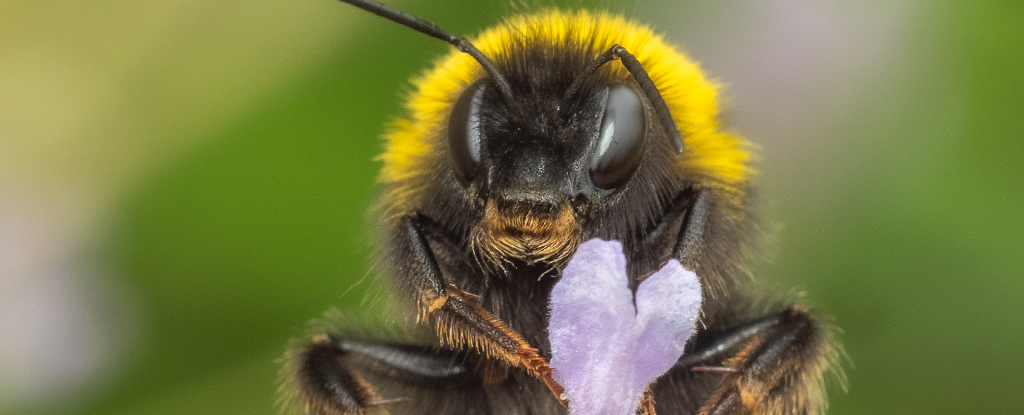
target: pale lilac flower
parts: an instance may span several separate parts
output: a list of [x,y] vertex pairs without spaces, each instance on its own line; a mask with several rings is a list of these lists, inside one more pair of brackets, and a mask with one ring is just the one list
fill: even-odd
[[701,302],[701,288],[696,274],[686,269],[674,259],[641,283],[635,295],[629,290],[625,256],[620,242],[593,239],[580,245],[552,292],[550,301],[551,315],[548,329],[552,350],[551,366],[554,370],[554,379],[564,386],[571,415],[633,415],[646,388],[657,378],[669,370],[682,354],[686,342],[693,333]]

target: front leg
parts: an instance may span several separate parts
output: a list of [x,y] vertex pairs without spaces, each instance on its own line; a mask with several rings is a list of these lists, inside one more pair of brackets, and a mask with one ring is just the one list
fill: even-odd
[[[830,329],[797,305],[786,309],[724,329],[706,330],[696,335],[683,358],[666,374],[667,379],[694,379],[704,376],[706,380],[719,379],[717,384],[699,406],[698,415],[744,415],[817,414],[824,402],[823,373],[835,367],[839,352],[833,341]],[[692,394],[693,390],[684,391],[672,390],[668,381],[656,388],[657,396]]]
[[716,298],[733,288],[735,265],[741,263],[747,231],[743,226],[745,212],[727,211],[720,199],[725,197],[712,188],[702,188],[690,187],[681,192],[667,205],[660,221],[644,237],[630,259],[630,273],[640,281],[661,267],[670,259],[677,259],[689,270],[694,271],[701,279],[705,297]]
[[[435,392],[430,389],[460,385],[468,390],[478,376],[465,362],[467,357],[458,355],[452,351],[415,345],[392,344],[343,338],[335,334],[317,334],[309,342],[297,347],[294,355],[289,357],[288,376],[295,384],[306,413],[321,415],[351,415],[364,414],[366,410],[388,404],[399,403]],[[374,386],[365,378],[366,374],[390,384],[405,384],[406,388],[401,395],[382,398]]]
[[[839,353],[829,328],[797,305],[738,324],[722,321],[724,308],[743,305],[745,301],[729,282],[730,265],[741,262],[735,256],[743,242],[739,236],[745,233],[735,216],[744,212],[725,212],[718,201],[722,196],[713,189],[690,188],[680,193],[667,208],[662,220],[642,243],[642,253],[657,258],[642,266],[649,267],[637,272],[641,279],[672,257],[677,259],[688,269],[695,271],[701,279],[705,294],[702,322],[704,326],[690,342],[685,355],[655,388],[653,399],[665,401],[670,413],[697,410],[697,415],[784,414],[814,414],[824,399],[821,381],[824,373],[834,367]],[[715,377],[721,378],[710,392],[698,386]]]
[[485,355],[503,360],[512,366],[518,366],[545,383],[557,399],[565,405],[562,395],[564,390],[552,377],[552,370],[545,359],[518,334],[486,310],[467,300],[466,293],[446,281],[435,256],[423,232],[424,222],[430,220],[417,215],[400,218],[396,241],[398,256],[404,259],[398,270],[410,288],[417,302],[420,316],[433,321],[438,336],[451,348],[471,347]]

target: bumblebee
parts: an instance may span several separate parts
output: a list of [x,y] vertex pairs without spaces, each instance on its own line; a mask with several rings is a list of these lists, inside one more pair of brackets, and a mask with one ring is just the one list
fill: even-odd
[[393,303],[403,306],[412,321],[388,329],[356,330],[343,323],[295,341],[285,359],[286,386],[308,413],[320,415],[361,414],[564,414],[571,406],[547,363],[551,357],[547,334],[549,293],[580,242],[593,238],[620,240],[626,256],[631,289],[673,257],[699,276],[704,298],[697,333],[688,341],[683,357],[651,386],[637,414],[820,414],[826,406],[823,376],[835,372],[840,349],[827,319],[788,299],[767,301],[747,286],[745,267],[757,227],[751,208],[751,147],[740,137],[724,130],[719,119],[717,88],[694,63],[647,28],[611,14],[549,10],[511,18],[471,40],[454,36],[433,24],[374,1],[341,0],[456,46],[416,81],[406,104],[408,114],[386,134],[379,213],[380,255]]

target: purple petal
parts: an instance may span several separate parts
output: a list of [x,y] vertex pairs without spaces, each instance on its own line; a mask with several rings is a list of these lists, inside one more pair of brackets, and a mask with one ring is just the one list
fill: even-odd
[[640,284],[636,294],[636,307],[629,286],[625,258],[620,242],[595,239],[582,243],[551,292],[551,316],[548,328],[552,351],[551,367],[555,369],[554,378],[565,387],[572,415],[632,415],[646,387],[670,368],[681,355],[686,342],[693,332],[701,301],[701,291],[697,277],[674,260]]
[[636,295],[638,341],[636,353],[637,361],[637,382],[647,385],[670,369],[683,353],[684,346],[695,330],[695,324],[701,306],[702,294],[700,284],[696,274],[686,269],[676,260],[672,259],[661,269],[650,276],[639,285]]
[[551,294],[551,315],[549,325],[549,337],[552,349],[551,367],[555,368],[554,378],[565,387],[573,414],[598,414],[621,415],[626,412],[608,412],[607,405],[621,402],[630,407],[629,399],[619,387],[608,379],[620,379],[629,373],[623,373],[622,355],[625,347],[632,342],[632,328],[635,310],[625,274],[625,260],[620,243],[616,241],[591,240],[580,245],[575,256],[571,259]]

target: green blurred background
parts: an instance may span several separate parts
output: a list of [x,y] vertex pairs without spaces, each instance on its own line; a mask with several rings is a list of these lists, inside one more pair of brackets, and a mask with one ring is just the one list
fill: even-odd
[[[449,46],[333,1],[94,1],[8,0],[0,3],[0,414],[274,414],[277,360],[287,340],[327,307],[357,308],[363,297],[371,228],[364,221],[373,197],[383,124],[400,112],[399,97],[408,79]],[[1024,375],[1024,169],[1024,3],[1013,1],[813,1],[809,0],[592,2],[576,0],[554,4],[607,8],[652,24],[728,85],[726,120],[763,149],[759,167],[764,209],[775,240],[757,274],[768,285],[806,290],[809,300],[834,314],[851,360],[848,393],[832,387],[832,414],[1024,413],[1024,397],[1018,394]],[[476,34],[516,8],[504,1],[482,6],[474,1],[420,2],[393,2],[456,33]]]

